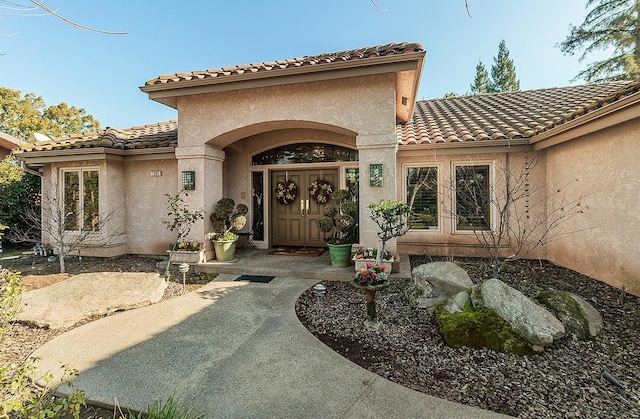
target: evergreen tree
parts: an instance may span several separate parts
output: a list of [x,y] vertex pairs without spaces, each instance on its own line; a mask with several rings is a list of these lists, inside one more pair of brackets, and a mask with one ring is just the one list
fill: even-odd
[[494,58],[494,64],[491,68],[491,73],[490,92],[520,91],[520,84],[516,77],[515,67],[512,60],[509,57],[509,51],[503,38],[499,44],[498,56]]
[[489,93],[490,89],[490,82],[489,75],[482,61],[479,61],[476,67],[476,75],[474,81],[471,85],[471,94]]
[[583,79],[589,82],[640,78],[640,0],[587,0],[586,9],[593,7],[588,13],[583,23],[578,27],[570,25],[570,35],[558,45],[562,52],[566,55],[573,55],[576,51],[583,50],[580,61],[584,60],[587,55],[597,50],[612,50],[613,56],[609,58],[589,64],[586,69],[577,74],[576,79]]

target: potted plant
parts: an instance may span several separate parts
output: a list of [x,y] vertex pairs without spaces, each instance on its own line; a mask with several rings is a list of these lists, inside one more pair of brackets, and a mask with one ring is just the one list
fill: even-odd
[[409,219],[410,211],[409,206],[401,201],[394,201],[384,198],[376,203],[372,201],[368,207],[371,211],[371,219],[379,226],[381,230],[378,234],[380,240],[379,251],[376,258],[376,264],[381,265],[381,257],[384,253],[385,246],[386,242],[395,237],[399,237],[405,234],[410,229]]
[[175,195],[167,195],[167,204],[168,216],[172,217],[172,220],[163,220],[162,223],[168,230],[177,232],[177,238],[168,251],[170,255],[169,263],[197,263],[204,262],[204,243],[183,241],[189,235],[192,225],[199,220],[204,218],[204,209],[192,209],[183,198],[189,195],[183,190]]
[[316,222],[317,227],[325,234],[334,231],[330,238],[326,240],[329,248],[332,266],[337,267],[346,267],[350,265],[351,253],[351,248],[353,241],[356,224],[355,219],[357,209],[357,205],[348,190],[344,189],[333,192],[330,196],[330,205],[323,208],[323,217],[319,218]]
[[380,324],[378,321],[376,309],[376,292],[387,288],[390,284],[388,279],[387,270],[387,265],[383,264],[366,263],[366,265],[360,268],[351,284],[356,288],[364,290],[366,294],[367,318],[365,324],[368,329],[377,330]]
[[[364,267],[369,263],[376,263],[377,257],[377,249],[373,248],[360,247],[355,250],[353,259],[355,266],[355,271],[359,272],[362,267]],[[387,268],[385,272],[389,274],[392,273],[392,263],[394,262],[394,258],[389,252],[385,250],[382,254],[381,261]]]
[[241,230],[246,224],[246,215],[248,212],[248,207],[244,204],[239,204],[235,207],[235,201],[230,198],[222,198],[217,203],[213,213],[210,216],[213,227],[213,233],[208,233],[207,238],[212,241],[217,260],[222,261],[229,261],[235,258],[236,243],[239,237],[237,231]]

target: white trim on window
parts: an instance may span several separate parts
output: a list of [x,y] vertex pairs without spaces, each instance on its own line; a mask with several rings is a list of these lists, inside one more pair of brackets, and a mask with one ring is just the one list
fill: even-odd
[[488,176],[489,180],[488,187],[488,200],[487,204],[489,208],[489,223],[488,228],[482,229],[476,229],[475,231],[489,231],[494,229],[496,221],[495,201],[496,197],[495,191],[496,185],[495,172],[495,160],[481,160],[479,161],[451,161],[451,183],[452,187],[451,202],[451,214],[452,222],[451,224],[452,234],[461,234],[468,235],[474,233],[474,229],[458,229],[458,214],[457,203],[458,199],[457,182],[457,176],[456,169],[459,167],[469,167],[488,166]]
[[408,162],[401,165],[402,171],[402,198],[403,202],[407,203],[408,196],[407,171],[410,168],[423,168],[427,169],[432,168],[436,169],[436,209],[437,213],[436,218],[437,225],[432,228],[426,228],[410,229],[409,231],[413,233],[440,233],[443,225],[443,209],[441,204],[442,186],[442,171],[441,164],[437,163],[426,164],[420,163],[412,163]]
[[[85,173],[92,172],[96,172],[98,177],[97,216],[100,217],[101,202],[100,201],[100,168],[91,166],[92,167],[60,168],[60,178],[61,180],[59,190],[60,201],[66,213],[67,209],[66,190],[66,173],[78,173],[78,199],[80,200],[79,205],[79,214],[76,215],[76,228],[69,230],[66,229],[66,218],[68,214],[65,214],[63,222],[65,222],[65,231],[72,232],[77,232],[86,231],[84,228],[84,213],[86,205],[84,201]],[[99,228],[96,230],[89,230],[89,231],[97,234],[101,232]]]

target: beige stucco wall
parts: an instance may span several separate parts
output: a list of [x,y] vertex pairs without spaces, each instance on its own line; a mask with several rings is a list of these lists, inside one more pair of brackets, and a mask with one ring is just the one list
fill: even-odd
[[[176,235],[161,224],[162,220],[168,220],[166,202],[168,198],[167,194],[173,196],[180,190],[176,160],[139,160],[137,161],[127,161],[123,164],[127,205],[126,224],[128,233],[127,252],[131,254],[165,254],[171,243],[175,242]],[[162,176],[151,176],[151,171],[160,171]],[[203,241],[205,237],[199,237],[198,240]]]
[[583,202],[584,214],[574,218],[565,226],[566,230],[576,232],[562,237],[549,245],[549,260],[610,284],[616,287],[624,285],[627,291],[640,296],[640,250],[636,241],[640,234],[640,179],[638,167],[640,120],[636,119],[553,147],[548,149],[548,186],[551,192],[569,183],[576,186],[584,195]]
[[[225,196],[250,206],[250,156],[256,152],[298,141],[326,142],[359,148],[361,180],[360,198],[366,202],[383,197],[394,198],[396,194],[395,172],[397,139],[395,133],[395,75],[382,75],[233,91],[183,97],[178,100],[179,126],[179,146],[176,151],[179,172],[190,167],[202,181],[192,195],[192,205],[204,207],[208,215],[219,199]],[[369,163],[384,163],[386,177],[383,188],[370,189],[368,182]],[[377,242],[376,227],[364,212],[361,204],[361,239],[372,244]],[[207,220],[194,227],[193,236],[203,236],[211,227]],[[395,252],[395,243],[390,243],[391,250]]]

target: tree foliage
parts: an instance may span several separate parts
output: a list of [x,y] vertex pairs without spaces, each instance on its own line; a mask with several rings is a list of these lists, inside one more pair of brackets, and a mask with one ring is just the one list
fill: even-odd
[[490,89],[490,81],[488,72],[481,60],[476,67],[476,75],[474,79],[474,82],[470,85],[471,89],[471,94],[489,93]]
[[495,92],[520,91],[520,84],[516,77],[515,67],[513,61],[509,56],[509,51],[504,40],[500,41],[498,51],[498,56],[494,58],[494,64],[491,68],[491,73],[490,92]]
[[23,214],[30,212],[34,212],[39,213],[40,209],[39,205],[40,195],[40,178],[34,175],[24,172],[15,164],[11,156],[7,156],[4,160],[0,161],[0,198],[0,223],[9,227],[8,236],[11,241],[12,233],[19,230],[25,231],[30,227],[23,218]]
[[65,102],[55,105],[47,106],[43,98],[32,93],[27,93],[23,96],[20,91],[14,90],[4,87],[0,87],[0,130],[20,139],[30,142],[35,142],[33,134],[37,132],[53,137],[57,137],[81,132],[94,131],[100,128],[99,122],[83,108],[69,107]]
[[640,77],[640,0],[587,0],[586,9],[591,8],[582,24],[578,26],[570,25],[570,33],[565,40],[557,45],[565,55],[572,55],[581,50],[580,62],[589,55],[598,50],[612,51],[611,57],[589,64],[586,69],[577,74],[576,79],[583,79],[589,82],[629,79],[636,79]]
[[497,57],[494,57],[494,63],[491,68],[491,77],[484,64],[480,60],[476,66],[476,71],[474,81],[470,84],[471,90],[471,94],[475,94],[499,92],[516,91],[520,91],[520,84],[516,77],[516,72],[514,62],[509,56],[509,52],[503,39],[499,44]]

